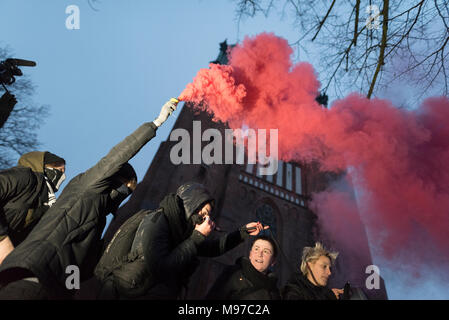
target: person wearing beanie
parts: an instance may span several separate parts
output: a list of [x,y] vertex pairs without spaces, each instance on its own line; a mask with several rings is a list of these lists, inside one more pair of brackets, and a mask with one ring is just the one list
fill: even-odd
[[271,267],[275,264],[278,248],[274,238],[265,235],[254,238],[248,257],[241,257],[237,259],[234,265],[226,266],[218,277],[206,296],[207,300],[280,300],[281,298],[277,283],[278,280],[274,273],[270,271]]
[[[102,248],[101,236],[106,223],[106,216],[110,213],[115,213],[121,202],[131,194],[137,185],[137,177],[135,171],[128,162],[140,149],[156,135],[156,130],[176,108],[176,103],[172,100],[163,105],[159,117],[153,122],[144,123],[130,135],[111,149],[109,153],[88,170],[75,176],[66,186],[55,203],[40,220],[25,240],[9,254],[0,266],[0,299],[70,299],[75,292],[70,284],[68,269],[73,271],[75,289],[77,284],[91,277]],[[55,184],[59,181],[56,174],[51,179]],[[47,161],[53,161],[58,158],[50,157]]]
[[[0,264],[11,251],[24,240],[46,211],[55,203],[56,199],[55,193],[64,179],[65,165],[64,159],[48,151],[32,151],[21,156],[16,167],[0,171]],[[55,173],[50,179],[48,173]]]

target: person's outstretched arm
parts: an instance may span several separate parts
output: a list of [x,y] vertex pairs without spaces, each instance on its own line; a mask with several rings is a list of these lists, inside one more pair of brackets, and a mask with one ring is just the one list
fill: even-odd
[[174,110],[176,110],[177,104],[177,99],[172,99],[164,104],[158,117],[152,122],[143,123],[139,128],[110,150],[108,154],[101,159],[97,164],[85,172],[84,179],[90,180],[93,183],[101,183],[106,179],[112,176],[117,172],[123,164],[127,162],[139,152],[143,146],[155,136],[157,128],[164,123]]
[[198,255],[206,257],[216,257],[221,255],[234,248],[244,241],[248,236],[256,236],[263,230],[268,228],[268,226],[263,226],[258,222],[251,222],[230,233],[224,235],[217,239],[207,240],[201,243],[198,247]]

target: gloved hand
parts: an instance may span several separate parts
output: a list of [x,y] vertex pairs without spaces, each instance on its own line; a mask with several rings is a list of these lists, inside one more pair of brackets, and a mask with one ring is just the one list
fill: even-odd
[[159,115],[157,119],[152,122],[158,127],[160,127],[175,110],[176,110],[179,100],[175,99],[176,98],[171,98],[169,101],[164,104]]
[[12,109],[17,102],[17,101],[14,95],[9,94],[11,93],[6,92],[1,96],[0,101],[0,105],[3,107],[8,107]]
[[6,92],[1,96],[0,101],[0,128],[3,127],[3,126],[9,117],[14,107],[17,102],[15,96],[7,92]]

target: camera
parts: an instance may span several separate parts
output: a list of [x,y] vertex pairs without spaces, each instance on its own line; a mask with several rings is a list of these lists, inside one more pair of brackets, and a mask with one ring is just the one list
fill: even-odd
[[17,67],[22,66],[34,66],[37,64],[33,61],[26,60],[20,59],[14,59],[10,58],[0,62],[0,82],[6,92],[0,97],[0,127],[1,129],[9,117],[17,101],[14,95],[11,95],[5,85],[10,85],[14,83],[16,76],[23,76],[22,71]]
[[20,66],[29,66],[31,67],[36,66],[36,62],[28,60],[10,58],[0,62],[0,82],[5,88],[5,85],[10,85],[14,83],[16,76],[22,76],[23,74],[19,67]]
[[205,219],[205,216],[202,216],[198,214],[194,214],[193,216],[192,214],[192,221],[194,225],[198,225],[203,223]]

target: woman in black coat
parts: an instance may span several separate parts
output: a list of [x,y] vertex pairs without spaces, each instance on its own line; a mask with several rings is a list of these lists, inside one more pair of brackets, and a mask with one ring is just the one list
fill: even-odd
[[325,286],[318,286],[313,284],[300,272],[296,272],[287,283],[284,288],[283,293],[283,299],[288,300],[335,300],[337,299],[333,291]]
[[314,247],[305,247],[303,251],[302,259],[300,268],[300,272],[295,272],[283,289],[283,299],[288,300],[336,300],[343,291],[342,289],[331,289],[327,287],[328,281],[331,274],[331,267],[334,263],[339,253],[328,251],[321,243],[317,242]]
[[206,298],[216,300],[276,300],[281,298],[277,286],[277,278],[267,270],[273,265],[277,254],[276,245],[272,239],[264,236],[261,236],[256,238],[251,248],[249,258],[243,257],[237,259],[235,265],[226,267],[222,274],[218,278],[210,290]]

